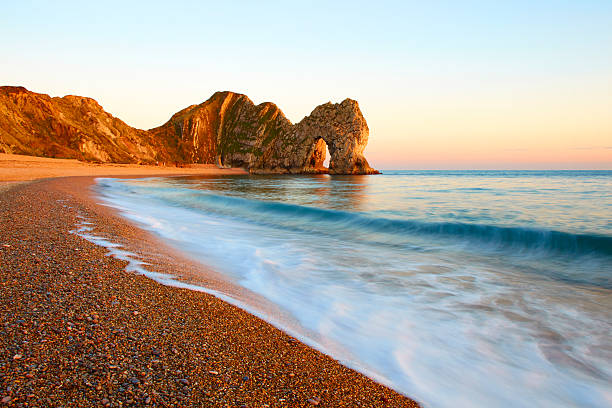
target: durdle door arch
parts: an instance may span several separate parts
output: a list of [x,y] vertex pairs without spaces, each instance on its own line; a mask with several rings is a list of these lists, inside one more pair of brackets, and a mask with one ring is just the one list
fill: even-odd
[[367,144],[369,135],[369,129],[356,101],[347,99],[339,104],[327,103],[316,107],[310,115],[295,125],[297,140],[304,140],[308,146],[304,150],[308,153],[304,159],[304,172],[315,171],[319,168],[324,169],[323,163],[325,158],[325,143],[330,155],[330,161],[329,168],[324,171],[330,174],[378,174],[376,170],[371,168],[363,155],[364,150]]

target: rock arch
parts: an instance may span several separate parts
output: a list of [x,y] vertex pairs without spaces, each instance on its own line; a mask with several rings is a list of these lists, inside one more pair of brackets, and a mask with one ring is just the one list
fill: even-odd
[[304,172],[308,172],[313,159],[316,164],[320,160],[322,168],[325,152],[323,143],[327,144],[330,157],[330,162],[328,172],[332,174],[374,174],[379,173],[370,167],[363,154],[368,141],[369,129],[356,101],[346,98],[342,103],[338,104],[327,103],[316,107],[310,115],[294,126],[297,140],[304,140],[306,145],[310,147],[307,151],[303,165]]
[[[363,154],[369,135],[369,129],[356,100],[346,99],[338,104],[326,103],[315,108],[311,114],[296,124],[292,124],[275,104],[268,102],[256,105],[245,95],[229,92],[216,92],[207,102],[189,107],[177,113],[165,124],[150,131],[156,139],[170,141],[172,146],[177,146],[178,153],[186,157],[192,152],[191,161],[205,163],[219,163],[224,166],[243,167],[254,173],[289,173],[374,174],[379,173],[370,167]],[[322,164],[325,156],[325,143],[330,155],[329,169],[325,169]]]

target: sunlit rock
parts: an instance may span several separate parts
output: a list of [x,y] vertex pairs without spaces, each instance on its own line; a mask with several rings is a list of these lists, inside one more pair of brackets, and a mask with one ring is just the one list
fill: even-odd
[[[295,125],[288,120],[277,106],[269,102],[256,105],[245,95],[229,92],[218,92],[201,104],[191,106],[178,112],[164,125],[147,131],[133,128],[109,114],[94,99],[70,95],[59,99],[28,91],[22,87],[0,87],[0,152],[105,162],[164,164],[168,165],[202,163],[216,164],[223,167],[242,167],[254,173],[318,173],[345,174],[373,174],[378,172],[371,168],[363,155],[369,137],[369,129],[356,101],[348,99],[339,104],[326,103],[315,108],[311,114]],[[323,167],[327,145],[330,155],[329,169]]]

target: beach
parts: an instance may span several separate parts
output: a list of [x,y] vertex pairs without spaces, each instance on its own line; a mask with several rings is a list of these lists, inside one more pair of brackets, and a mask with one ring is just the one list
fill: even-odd
[[[418,406],[415,402],[320,353],[258,318],[209,294],[162,285],[144,276],[126,270],[127,262],[107,255],[107,249],[89,242],[73,232],[86,220],[98,234],[115,237],[128,250],[141,254],[149,253],[147,269],[180,276],[185,270],[201,267],[119,216],[113,209],[99,205],[89,190],[96,177],[131,177],[159,175],[245,174],[241,169],[219,169],[214,166],[194,165],[183,168],[130,165],[97,165],[68,160],[47,159],[2,154],[0,159],[0,280],[2,285],[0,303],[3,331],[0,337],[0,401],[11,406],[224,406],[232,407],[299,406]],[[211,284],[220,285],[221,278],[211,270],[208,274]]]
[[196,164],[184,165],[180,167],[168,166],[138,165],[139,164],[93,163],[83,162],[73,159],[59,159],[12,154],[0,153],[0,183],[19,182],[45,178],[76,176],[154,176],[191,175],[234,174],[247,174],[244,170],[236,168],[229,168],[219,169],[216,165],[206,164]]

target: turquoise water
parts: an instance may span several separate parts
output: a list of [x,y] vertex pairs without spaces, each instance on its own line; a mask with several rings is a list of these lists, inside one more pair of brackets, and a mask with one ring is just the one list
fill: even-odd
[[220,272],[229,279],[267,298],[290,314],[309,331],[342,345],[356,367],[363,367],[390,386],[430,406],[611,406],[612,398],[612,171],[396,171],[377,176],[254,176],[163,178],[124,180],[99,179],[97,188],[101,198],[131,219]]

